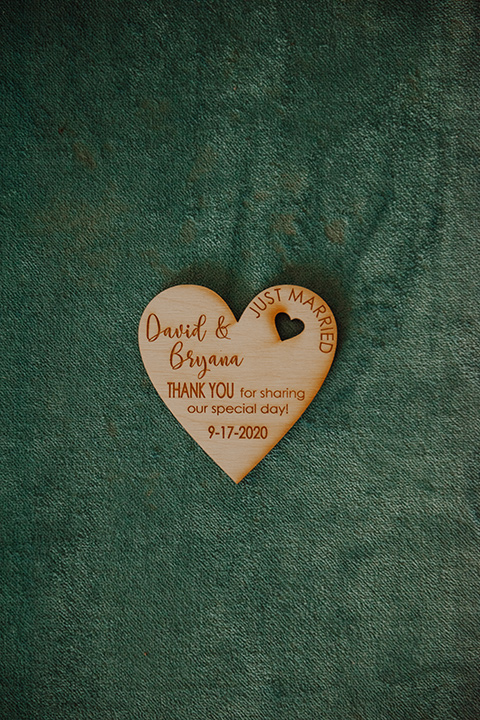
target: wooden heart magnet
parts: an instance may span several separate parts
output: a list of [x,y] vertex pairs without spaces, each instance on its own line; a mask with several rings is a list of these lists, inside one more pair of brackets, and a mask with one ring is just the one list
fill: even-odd
[[[144,365],[155,388],[171,412],[208,455],[238,484],[279,441],[298,419],[319,390],[330,368],[336,348],[337,332],[334,316],[327,304],[316,294],[302,287],[287,285],[274,286],[260,293],[248,306],[238,322],[222,298],[208,288],[192,285],[179,285],[161,292],[146,307],[139,324],[139,345]],[[301,333],[287,340],[281,340],[274,320],[281,312],[304,323]]]

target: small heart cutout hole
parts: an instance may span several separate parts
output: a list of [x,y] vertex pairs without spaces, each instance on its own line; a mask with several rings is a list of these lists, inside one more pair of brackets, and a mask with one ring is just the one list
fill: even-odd
[[275,318],[275,323],[278,334],[281,340],[284,341],[297,336],[303,331],[305,326],[302,320],[298,319],[291,319],[288,314],[282,312],[277,314]]

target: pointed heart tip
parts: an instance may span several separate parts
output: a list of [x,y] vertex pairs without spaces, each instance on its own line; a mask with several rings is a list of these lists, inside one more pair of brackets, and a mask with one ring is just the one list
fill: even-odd
[[221,468],[232,481],[237,485],[249,474],[253,468],[251,468],[246,472],[241,471],[239,472],[234,472],[228,471],[223,468]]
[[224,470],[224,471],[227,475],[237,486],[248,473],[243,474],[240,476],[231,473]]
[[248,463],[232,462],[226,462],[216,458],[211,458],[226,475],[237,485],[255,468],[262,458],[257,459]]

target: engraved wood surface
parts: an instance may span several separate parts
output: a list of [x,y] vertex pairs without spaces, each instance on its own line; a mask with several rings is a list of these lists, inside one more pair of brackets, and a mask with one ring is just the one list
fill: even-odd
[[[161,292],[146,307],[139,324],[139,347],[146,370],[157,392],[179,422],[211,458],[238,484],[279,441],[299,418],[318,392],[331,366],[337,342],[337,330],[333,313],[323,299],[307,289],[290,285],[274,286],[260,293],[248,305],[238,322],[224,300],[209,288],[193,285],[178,285]],[[280,312],[305,323],[303,330],[293,338],[281,340],[274,320]]]

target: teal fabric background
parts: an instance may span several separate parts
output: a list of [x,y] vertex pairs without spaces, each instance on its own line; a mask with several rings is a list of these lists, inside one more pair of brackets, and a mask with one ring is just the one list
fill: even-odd
[[[3,397],[5,461],[1,479],[1,717],[10,720],[476,720],[480,719],[480,509],[478,474],[478,329],[479,7],[473,0],[168,1],[164,0],[5,0],[1,7],[1,82]],[[339,346],[332,370],[315,401],[291,431],[241,484],[236,487],[179,426],[148,381],[137,347],[137,324],[147,302],[167,286],[187,282],[205,285],[222,295],[238,316],[255,293],[275,283],[296,283],[319,293],[333,307],[339,327]]]

